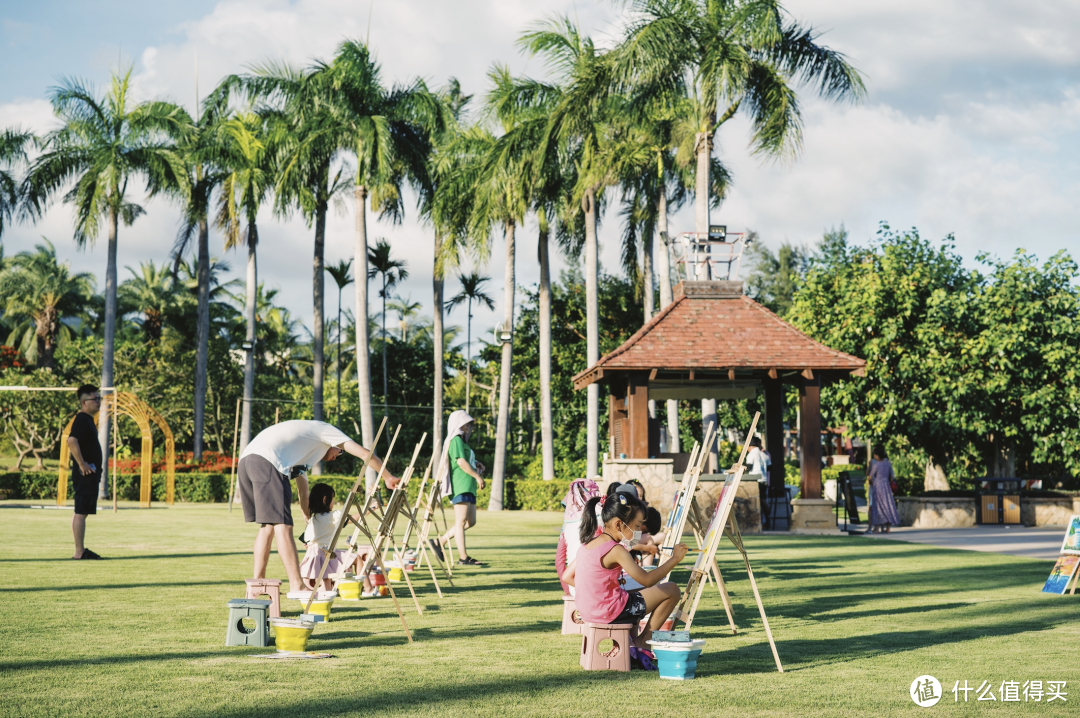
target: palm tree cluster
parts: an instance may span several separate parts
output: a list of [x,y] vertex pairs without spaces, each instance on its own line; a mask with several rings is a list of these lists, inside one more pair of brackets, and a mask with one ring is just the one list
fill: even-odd
[[[257,267],[260,209],[269,208],[278,219],[298,213],[313,231],[311,360],[313,417],[322,420],[325,355],[324,272],[329,271],[339,291],[335,358],[340,397],[342,288],[355,281],[353,360],[359,391],[359,426],[365,444],[373,440],[368,280],[376,279],[381,303],[383,410],[388,411],[387,309],[398,311],[405,340],[418,305],[389,295],[409,272],[385,240],[368,240],[368,212],[395,223],[404,217],[407,189],[432,234],[434,393],[433,447],[441,446],[444,392],[445,312],[464,303],[467,315],[466,404],[472,375],[472,313],[474,305],[495,306],[479,273],[463,273],[460,292],[446,303],[443,282],[468,259],[481,265],[489,260],[495,236],[504,238],[502,321],[495,333],[499,352],[498,401],[491,509],[501,509],[511,408],[518,234],[531,216],[537,225],[540,415],[544,478],[554,477],[551,393],[551,245],[584,265],[586,362],[600,359],[598,234],[606,208],[615,207],[623,220],[623,267],[639,286],[643,320],[672,299],[668,214],[693,198],[696,232],[707,233],[710,209],[720,203],[733,179],[713,151],[717,130],[742,112],[752,124],[751,150],[767,157],[793,157],[801,144],[800,85],[830,100],[858,100],[865,92],[859,74],[841,54],[819,44],[813,30],[792,20],[777,0],[634,0],[627,3],[626,33],[614,47],[600,48],[567,17],[555,16],[539,22],[520,37],[520,48],[545,62],[545,79],[516,76],[504,65],[492,65],[487,90],[476,108],[455,79],[435,90],[420,79],[391,86],[365,42],[345,41],[331,59],[302,68],[271,62],[223,79],[192,114],[171,102],[132,102],[129,72],[116,76],[103,96],[77,80],[63,80],[50,96],[62,127],[39,139],[16,127],[0,135],[0,232],[14,220],[34,220],[58,197],[75,208],[75,239],[80,245],[94,241],[103,226],[108,236],[108,263],[105,277],[103,386],[113,383],[112,355],[117,312],[135,306],[147,337],[155,338],[167,308],[158,302],[178,272],[144,264],[118,298],[115,254],[120,225],[129,226],[143,213],[128,184],[139,181],[148,196],[168,195],[183,207],[174,267],[195,241],[195,265],[190,269],[197,305],[194,452],[201,454],[207,372],[211,264],[208,241],[211,223],[224,235],[226,248],[246,248],[243,444],[251,437],[256,360],[266,321]],[[327,210],[352,195],[356,241],[351,262],[326,267],[324,256]],[[21,343],[46,357],[57,339],[47,316],[30,313]],[[599,473],[599,387],[588,388],[587,473]],[[84,289],[73,277],[70,302]],[[678,424],[670,402],[668,424]]]

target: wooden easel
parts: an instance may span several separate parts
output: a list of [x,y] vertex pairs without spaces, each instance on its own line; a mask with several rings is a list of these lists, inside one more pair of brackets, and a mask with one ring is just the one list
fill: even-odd
[[[384,430],[387,420],[384,416],[371,447],[367,449],[369,453],[368,458],[363,461],[356,480],[346,499],[332,539],[325,553],[323,564],[318,577],[314,582],[311,594],[304,611],[305,615],[310,612],[310,608],[317,595],[331,557],[335,556],[336,545],[342,530],[349,519],[349,513],[356,504],[356,496],[361,484],[365,482],[367,467]],[[382,467],[377,476],[373,491],[367,492],[364,507],[360,514],[362,520],[366,513],[369,505],[372,500],[372,494],[378,494],[378,484],[384,473],[395,442],[401,428],[399,424],[389,449],[382,461]],[[413,641],[406,622],[395,597],[394,602],[409,643]],[[390,592],[393,598],[393,592],[391,587]]]
[[[412,533],[417,528],[419,523],[418,518],[433,461],[433,457],[429,462],[419,489],[416,502],[411,510],[407,512],[408,520],[405,527],[399,549],[395,549],[399,559],[404,567],[404,556],[408,548]],[[422,538],[418,543],[418,547],[416,551],[416,560],[415,564],[418,568],[422,566],[422,561],[426,560],[431,577],[439,598],[444,598],[431,561],[427,560],[425,542]]]
[[[710,563],[715,561],[715,556],[721,536],[726,536],[742,555],[747,573],[778,671],[784,672],[781,663],[737,522],[732,510],[740,481],[745,470],[744,461],[749,448],[749,441],[754,435],[761,413],[756,413],[738,461],[732,468],[728,479],[725,483],[715,511],[703,540],[702,548],[678,607],[675,612],[675,619],[684,621],[684,627],[688,630],[691,626],[703,592]],[[729,611],[729,622],[731,615],[727,600],[724,608]],[[726,588],[720,594],[726,596]],[[717,576],[719,582],[719,572],[717,568]]]
[[[409,465],[394,489],[385,507],[379,508],[371,507],[369,513],[379,521],[378,527],[373,535],[366,523],[366,514],[348,518],[355,528],[349,544],[355,547],[362,533],[373,547],[361,570],[361,575],[367,574],[376,563],[386,577],[386,584],[397,607],[397,600],[385,569],[382,554],[388,547],[393,548],[393,532],[399,515],[410,516],[406,507],[407,487],[415,467],[415,462],[426,440],[426,432],[415,448]],[[409,577],[402,562],[401,568],[402,574],[412,597],[418,615],[422,615],[422,610]],[[378,486],[377,482],[371,494],[377,493]]]
[[[423,521],[418,534],[418,567],[423,559],[433,574],[434,572],[430,555],[433,551],[428,546],[429,535],[432,527],[438,530],[435,520],[435,506],[437,502],[441,506],[441,499],[440,482],[438,478],[434,478],[427,498]],[[451,550],[449,546],[443,548],[444,558],[439,563],[446,576],[450,586],[454,586],[452,579],[452,571],[448,557]]]

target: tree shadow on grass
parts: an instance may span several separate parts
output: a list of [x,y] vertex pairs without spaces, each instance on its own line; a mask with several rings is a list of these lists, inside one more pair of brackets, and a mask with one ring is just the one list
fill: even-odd
[[[151,555],[147,554],[139,554],[127,556],[110,556],[105,559],[109,562],[119,561],[142,560],[201,558],[233,556],[251,556],[252,552],[248,551],[228,552],[184,553]],[[67,556],[66,558],[34,558],[0,559],[0,564],[22,562],[69,562],[74,560]]]
[[78,585],[61,585],[63,584],[27,588],[23,587],[15,588],[0,588],[0,593],[58,592],[65,591],[131,589],[148,588],[208,586],[230,585],[235,586],[237,581],[206,581],[162,582],[126,584]]

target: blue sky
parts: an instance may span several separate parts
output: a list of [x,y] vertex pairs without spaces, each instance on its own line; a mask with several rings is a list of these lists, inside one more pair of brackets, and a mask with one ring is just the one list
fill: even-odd
[[[736,230],[753,229],[774,249],[782,241],[813,243],[826,228],[844,224],[855,241],[869,241],[882,219],[896,228],[917,226],[928,239],[955,233],[957,249],[971,265],[980,250],[1005,257],[1021,246],[1045,259],[1062,248],[1080,254],[1080,48],[1073,31],[1080,26],[1080,3],[1000,1],[976,4],[947,0],[794,0],[785,6],[795,18],[824,32],[820,41],[842,51],[866,74],[869,97],[859,106],[834,106],[803,95],[805,138],[802,155],[794,162],[766,163],[747,152],[748,126],[740,119],[725,125],[717,136],[717,151],[736,176],[731,196],[711,218]],[[60,75],[75,75],[102,85],[119,61],[134,64],[138,94],[193,104],[196,54],[200,90],[205,94],[220,77],[270,57],[300,64],[330,56],[341,39],[369,37],[389,81],[421,76],[436,85],[458,76],[467,92],[483,95],[488,67],[499,60],[516,71],[540,76],[543,67],[520,56],[513,41],[533,22],[552,13],[568,13],[603,43],[617,34],[621,15],[618,3],[556,0],[477,0],[467,3],[414,0],[370,4],[353,0],[189,0],[180,4],[112,1],[7,3],[0,10],[0,55],[5,72],[0,85],[0,127],[20,124],[47,131],[52,121],[45,93]],[[267,217],[261,221],[260,278],[281,290],[282,302],[307,323],[311,320],[310,265],[296,258],[311,255],[311,232],[298,220],[280,222]],[[120,233],[120,266],[167,260],[176,228],[177,208],[157,199],[147,205],[148,215]],[[16,226],[4,238],[6,255],[29,248],[44,234],[80,269],[104,276],[104,242],[79,253],[71,240],[71,209],[56,205],[38,226]],[[430,233],[410,212],[402,226],[374,223],[373,236],[385,236],[410,263],[411,278],[400,293],[430,305]],[[352,255],[352,209],[329,220],[327,258],[330,262]],[[602,261],[615,269],[622,227],[611,212],[601,228]],[[532,227],[519,233],[519,284],[536,282]],[[486,272],[500,282],[502,246],[497,239]],[[220,236],[211,236],[211,251],[240,268],[241,257],[222,253]],[[692,229],[692,215],[685,210],[675,217],[673,229]],[[480,324],[494,325],[503,310],[499,307]]]

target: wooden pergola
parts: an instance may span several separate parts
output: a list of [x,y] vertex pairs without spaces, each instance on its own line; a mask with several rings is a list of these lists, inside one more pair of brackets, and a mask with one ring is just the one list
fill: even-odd
[[[645,459],[659,455],[659,425],[656,419],[651,432],[647,401],[753,398],[759,389],[765,390],[765,440],[777,466],[781,463],[783,446],[782,393],[784,385],[798,386],[800,398],[801,495],[805,498],[821,498],[820,388],[825,385],[864,373],[865,361],[817,343],[744,294],[742,281],[679,282],[673,301],[618,348],[573,378],[576,391],[596,382],[609,387],[609,430],[618,451],[630,459]],[[770,482],[776,487],[784,483],[783,471],[773,471]]]

